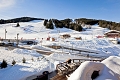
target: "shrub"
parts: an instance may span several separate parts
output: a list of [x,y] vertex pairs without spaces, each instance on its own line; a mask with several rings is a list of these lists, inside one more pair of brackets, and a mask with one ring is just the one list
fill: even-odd
[[3,58],[3,62],[1,64],[1,68],[6,68],[7,67],[7,63]]
[[31,60],[34,61],[33,56]]
[[12,66],[16,64],[16,61],[14,59],[12,62]]
[[39,57],[37,59],[39,62]]
[[18,22],[16,26],[17,27],[19,27],[20,26]]
[[26,63],[26,59],[23,57],[22,62],[25,63]]

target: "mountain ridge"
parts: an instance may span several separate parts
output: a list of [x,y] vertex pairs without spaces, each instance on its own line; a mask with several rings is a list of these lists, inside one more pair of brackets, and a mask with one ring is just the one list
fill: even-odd
[[[76,30],[81,31],[81,25],[82,27],[86,25],[92,26],[90,25],[93,25],[98,24],[100,27],[107,28],[111,30],[116,30],[120,31],[120,23],[116,22],[109,21],[105,20],[89,19],[85,18],[80,18],[74,19],[74,20],[69,18],[61,20],[55,19],[47,19],[41,18],[27,17],[22,17],[18,18],[10,19],[6,20],[2,19],[0,20],[0,24],[12,23],[27,22],[34,20],[44,20],[45,22],[44,23],[44,27],[45,25],[47,29],[48,28],[53,29],[54,25],[53,27],[53,22],[54,22],[56,27],[61,28],[65,27],[68,28]],[[79,28],[80,26],[80,30]]]

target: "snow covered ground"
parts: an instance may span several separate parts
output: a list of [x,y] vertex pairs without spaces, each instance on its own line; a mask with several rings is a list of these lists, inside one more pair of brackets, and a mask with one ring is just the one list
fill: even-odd
[[[30,48],[34,50],[21,49],[15,48],[17,49],[10,50],[6,48],[2,47],[0,47],[0,64],[4,58],[7,61],[8,65],[8,67],[4,69],[0,69],[0,80],[24,80],[28,77],[33,75],[37,76],[42,74],[42,72],[47,70],[50,72],[54,70],[55,70],[56,63],[64,62],[65,61],[69,58],[76,59],[85,59],[88,57],[82,56],[77,56],[80,55],[84,55],[89,54],[90,56],[97,57],[106,57],[106,58],[110,56],[120,56],[120,45],[117,45],[110,42],[109,39],[105,38],[96,38],[96,36],[103,36],[105,32],[109,31],[110,30],[103,28],[97,26],[99,25],[92,26],[91,29],[87,29],[86,31],[78,32],[70,29],[64,28],[56,28],[52,30],[50,29],[46,29],[44,25],[43,27],[43,22],[45,21],[34,21],[30,22],[20,22],[20,27],[13,27],[16,26],[16,23],[2,24],[0,26],[0,38],[3,39],[4,39],[5,29],[7,30],[6,37],[8,39],[16,39],[17,35],[18,32],[19,34],[19,39],[36,39],[39,43],[36,45],[20,45],[18,46]],[[81,53],[78,51],[73,51],[69,49],[52,49],[45,46],[50,46],[55,45],[62,46],[73,49],[87,51],[94,52],[96,53],[82,52]],[[37,50],[52,51],[53,54],[49,55],[44,55],[37,52],[36,53],[36,48]],[[63,34],[69,34],[72,36],[68,39],[61,39],[59,36]],[[55,41],[47,41],[45,40],[49,37],[51,37],[55,38]],[[11,67],[13,59],[16,61],[16,65],[12,66]],[[73,37],[80,37],[83,39],[81,40],[77,40]],[[24,58],[26,59],[26,63],[22,63],[22,59]],[[112,63],[108,64],[105,66],[110,66]],[[115,59],[111,58],[114,60],[119,59],[117,58]],[[120,74],[120,73],[116,71],[117,74]],[[118,63],[116,63],[118,69]],[[112,70],[111,67],[110,70]]]
[[[40,75],[41,75],[43,71],[48,71],[50,72],[55,70],[57,68],[54,66],[58,65],[54,63],[58,62],[60,62],[58,63],[66,61],[68,58],[79,59],[86,59],[86,57],[84,57],[68,54],[62,54],[54,53],[48,56],[43,56],[45,55],[40,54],[33,50],[19,49],[15,49],[11,51],[7,50],[4,48],[0,48],[0,60],[1,62],[4,58],[7,61],[8,65],[8,67],[4,69],[0,69],[0,76],[1,80],[23,80],[30,76],[35,75],[35,76]],[[11,66],[12,64],[13,58],[16,62],[17,63],[13,66]],[[26,63],[24,63],[22,62],[23,56],[26,60]]]

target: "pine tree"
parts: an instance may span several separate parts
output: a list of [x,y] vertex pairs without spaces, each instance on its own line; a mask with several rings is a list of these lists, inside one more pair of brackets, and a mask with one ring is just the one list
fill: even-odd
[[33,56],[31,60],[34,61]]
[[51,18],[47,24],[46,23],[46,28],[53,29],[54,28],[53,25]]
[[83,29],[81,25],[78,25],[78,31],[82,31],[82,29]]
[[48,21],[49,20],[44,20],[44,24],[42,25],[46,26]]
[[54,29],[53,24],[51,18],[49,21],[49,27],[50,29]]
[[38,56],[37,61],[39,61],[39,57]]
[[16,26],[17,27],[19,27],[20,26],[18,22]]
[[26,63],[26,59],[23,57],[22,61],[24,62],[22,63]]
[[16,62],[13,58],[12,65],[12,66],[16,64]]
[[7,63],[3,58],[3,62],[1,64],[1,68],[6,68],[7,67]]

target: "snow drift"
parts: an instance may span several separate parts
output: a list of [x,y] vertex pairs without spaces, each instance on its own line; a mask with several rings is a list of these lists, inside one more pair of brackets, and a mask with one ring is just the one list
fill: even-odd
[[111,56],[108,58],[101,62],[104,64],[110,69],[117,74],[118,74],[118,75],[120,79],[120,64],[119,60],[120,62],[120,57],[116,56]]
[[112,80],[119,80],[118,77],[119,76],[107,67],[106,66],[106,65],[102,63],[94,62],[87,61],[83,63],[70,75],[71,76],[67,79],[70,80],[93,80],[91,79],[91,75],[92,75],[94,71],[99,71],[99,76],[94,80],[109,80],[107,79]]
[[[105,65],[104,64],[93,62],[87,61],[83,63],[75,70],[76,71],[72,73],[74,74],[70,74],[72,75],[67,79],[70,80],[91,80],[91,76],[94,70],[98,71],[99,69],[100,71],[100,75]],[[76,77],[75,78],[75,76],[76,76]]]

